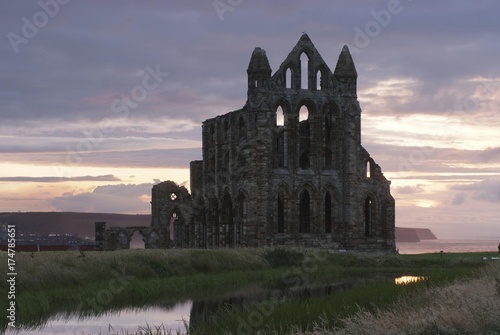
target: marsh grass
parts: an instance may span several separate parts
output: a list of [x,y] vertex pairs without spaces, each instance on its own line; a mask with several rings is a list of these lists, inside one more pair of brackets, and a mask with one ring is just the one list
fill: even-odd
[[[361,269],[365,271],[389,269],[420,269],[442,267],[475,267],[483,263],[482,256],[488,257],[497,253],[467,254],[444,254],[442,259],[440,254],[416,255],[385,255],[361,253],[340,253],[308,248],[278,248],[242,249],[211,249],[123,250],[110,252],[86,252],[83,258],[78,251],[35,253],[33,258],[30,253],[16,253],[17,289],[30,291],[64,286],[76,286],[98,281],[106,281],[115,273],[132,276],[138,279],[157,278],[168,278],[203,273],[207,274],[240,271],[256,271],[279,267],[300,267],[303,261],[310,259],[317,260],[322,264],[335,265],[347,271]],[[0,288],[7,287],[5,270],[0,275]],[[0,263],[7,264],[6,252],[0,252]]]
[[320,327],[324,329],[334,329],[340,327],[344,324],[344,319],[361,312],[375,312],[388,309],[393,306],[396,301],[407,299],[414,296],[417,292],[438,282],[443,283],[455,277],[461,277],[465,274],[464,270],[456,272],[447,274],[437,273],[437,277],[433,284],[424,281],[405,285],[396,285],[393,279],[383,278],[368,278],[363,282],[353,286],[345,287],[334,293],[321,296],[311,296],[306,299],[298,297],[291,292],[285,292],[283,297],[233,309],[225,309],[214,315],[205,323],[196,325],[190,335],[207,334],[232,334],[262,332],[262,334],[290,334],[298,330],[310,330]]
[[[139,279],[188,275],[196,273],[218,273],[230,271],[246,271],[257,270],[270,267],[261,256],[262,251],[257,249],[223,249],[215,250],[172,249],[168,250],[123,250],[111,252],[87,252],[85,257],[80,257],[80,252],[47,252],[35,253],[33,258],[29,253],[20,253],[16,255],[17,283],[18,288],[32,290],[51,288],[56,284],[62,286],[80,285],[101,280],[108,280],[114,272],[124,275],[133,276]],[[0,287],[5,286],[6,272],[1,272],[0,277]],[[6,263],[6,253],[0,252],[0,262]]]
[[498,283],[500,276],[500,263],[490,265],[472,277],[459,279],[447,285],[432,285],[423,290],[419,290],[414,294],[404,299],[400,299],[389,309],[385,310],[378,308],[373,311],[363,309],[348,318],[342,319],[342,328],[338,328],[333,331],[331,327],[322,327],[316,331],[294,333],[297,335],[301,334],[318,335],[328,334],[333,335],[423,335],[480,334],[487,335],[499,334],[500,328],[500,297]]
[[226,333],[237,334],[242,332],[249,333],[260,331],[282,334],[288,334],[295,329],[311,329],[320,324],[326,328],[332,328],[339,325],[341,318],[354,314],[362,308],[373,310],[378,307],[384,307],[394,301],[395,285],[388,282],[378,282],[366,284],[352,289],[343,290],[329,296],[317,297],[311,297],[307,299],[296,299],[290,296],[282,299],[255,304],[232,310],[225,310],[214,316],[204,325],[197,324],[191,335],[204,334],[219,334]]
[[[125,250],[110,252],[86,252],[84,258],[77,252],[36,252],[33,258],[29,253],[16,254],[16,269],[18,273],[16,287],[17,317],[20,323],[36,326],[55,313],[62,312],[96,315],[102,312],[131,306],[136,307],[151,303],[169,305],[179,299],[194,298],[220,294],[255,282],[266,287],[283,289],[284,273],[292,270],[301,272],[301,281],[312,283],[321,282],[354,276],[375,276],[381,273],[428,275],[432,273],[433,281],[449,282],[450,278],[464,276],[484,264],[481,257],[497,254],[445,254],[442,259],[440,254],[420,255],[383,255],[356,253],[339,253],[316,249],[293,248],[285,249],[235,249],[199,250],[185,249],[163,250]],[[390,288],[368,286],[367,290],[360,289],[355,293],[342,292],[345,296],[343,303],[311,298],[307,306],[291,298],[274,306],[274,312],[283,321],[266,323],[263,329],[277,329],[291,331],[295,328],[302,330],[321,325],[329,328],[337,326],[339,319],[361,310],[374,313],[374,308],[389,304],[395,297]],[[118,276],[128,278],[123,290],[113,295],[110,304],[100,304],[97,309],[86,300],[103,291],[109,290],[111,281]],[[226,329],[231,329],[231,314],[244,318],[251,310],[240,309],[219,315]],[[0,272],[0,289],[6,289],[6,272]],[[6,253],[0,251],[0,263],[6,264]],[[311,260],[317,265],[314,271],[303,271],[310,266]],[[2,294],[0,300],[3,306],[7,294]],[[306,310],[305,314],[296,312]]]

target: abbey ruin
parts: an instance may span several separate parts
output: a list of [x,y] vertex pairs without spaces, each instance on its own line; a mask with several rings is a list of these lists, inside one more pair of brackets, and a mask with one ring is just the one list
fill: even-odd
[[[156,185],[152,188],[152,226],[143,228],[146,247],[186,247],[203,248],[252,247],[276,245],[299,245],[351,250],[395,250],[395,202],[390,193],[390,184],[368,152],[361,146],[361,111],[357,96],[357,73],[350,53],[346,45],[341,51],[334,72],[329,68],[306,33],[304,34],[273,75],[265,50],[256,47],[252,54],[247,71],[248,76],[247,101],[243,108],[204,121],[202,127],[202,160],[190,162],[191,192],[169,180]],[[116,244],[107,230],[102,238]]]

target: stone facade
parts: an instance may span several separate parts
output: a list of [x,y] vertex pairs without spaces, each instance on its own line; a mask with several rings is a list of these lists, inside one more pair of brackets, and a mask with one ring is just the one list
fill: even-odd
[[191,193],[170,181],[155,185],[152,192],[152,228],[164,231],[170,236],[168,246],[213,248],[220,247],[279,245],[295,245],[322,246],[339,249],[374,250],[395,250],[395,202],[390,193],[390,182],[383,175],[380,168],[361,144],[361,111],[357,97],[357,73],[347,45],[343,47],[333,72],[328,67],[307,34],[303,34],[277,71],[273,75],[264,49],[257,48],[253,51],[248,68],[248,97],[244,108],[203,121],[202,128],[203,160],[191,162]]

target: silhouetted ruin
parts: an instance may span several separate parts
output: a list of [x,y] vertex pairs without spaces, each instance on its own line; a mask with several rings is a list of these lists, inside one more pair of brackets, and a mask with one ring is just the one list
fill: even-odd
[[147,248],[183,247],[210,248],[247,246],[288,245],[319,246],[338,249],[375,250],[395,251],[395,202],[390,193],[390,184],[368,152],[361,146],[361,110],[357,97],[357,74],[349,49],[344,45],[333,73],[328,67],[307,34],[303,34],[277,71],[273,75],[265,51],[258,47],[253,51],[247,71],[248,77],[247,101],[243,108],[204,121],[202,126],[203,160],[191,162],[191,194],[183,187],[169,180],[156,185],[152,188],[152,226],[102,230],[102,249],[126,248],[132,233],[137,229],[144,237]]

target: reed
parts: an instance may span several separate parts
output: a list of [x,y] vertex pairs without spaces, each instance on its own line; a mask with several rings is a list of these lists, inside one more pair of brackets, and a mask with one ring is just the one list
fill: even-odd
[[396,285],[393,279],[368,277],[356,285],[347,287],[341,287],[339,291],[333,294],[303,298],[296,298],[292,291],[285,290],[283,295],[279,295],[274,299],[236,309],[227,309],[211,317],[207,322],[196,324],[191,333],[192,335],[203,334],[237,334],[244,333],[249,334],[259,332],[263,334],[290,334],[298,330],[310,330],[320,328],[325,329],[324,334],[330,334],[326,331],[342,327],[349,322],[346,318],[363,313],[375,313],[393,308],[396,302],[410,300],[415,304],[424,304],[421,300],[417,298],[421,291],[431,287],[435,287],[448,284],[459,278],[465,278],[474,272],[470,269],[451,269],[446,271],[436,270],[428,272],[430,280],[404,285]]
[[[203,273],[220,273],[236,271],[256,271],[279,267],[303,266],[301,264],[314,263],[335,265],[347,271],[372,271],[378,271],[382,269],[415,269],[461,267],[476,267],[483,263],[482,257],[496,256],[496,253],[445,254],[442,259],[440,254],[416,255],[389,255],[354,253],[339,253],[319,249],[303,248],[274,249],[270,248],[252,249],[242,248],[238,249],[212,249],[124,250],[109,252],[85,252],[84,257],[78,252],[58,252],[22,253],[16,254],[17,288],[30,291],[58,286],[78,286],[97,281],[106,281],[116,273],[131,276],[140,279],[181,276]],[[5,270],[0,275],[0,288],[7,287]],[[0,251],[0,264],[7,264],[7,254]]]
[[294,334],[323,335],[391,335],[395,334],[421,335],[476,334],[491,335],[500,333],[500,320],[498,316],[500,309],[500,263],[489,265],[473,277],[455,281],[448,285],[432,286],[420,291],[410,299],[399,299],[393,307],[387,310],[377,308],[374,312],[364,308],[352,316],[344,319],[342,328],[332,329],[328,327],[308,332],[298,332]]
[[[251,283],[283,291],[311,284],[362,276],[375,277],[382,273],[428,275],[432,272],[433,281],[447,283],[451,280],[465,275],[484,264],[482,258],[497,254],[447,254],[442,259],[440,254],[420,255],[389,255],[354,253],[341,253],[318,249],[295,248],[229,249],[205,250],[180,249],[174,250],[125,250],[110,252],[85,252],[84,257],[78,252],[43,252],[34,254],[20,253],[16,255],[17,285],[17,318],[20,323],[36,326],[55,313],[86,313],[94,315],[103,311],[132,306],[137,307],[154,302],[168,304],[180,299],[204,297],[244,287]],[[339,304],[337,300],[306,298],[306,304],[287,296],[284,301],[273,305],[274,315],[281,321],[269,321],[261,329],[291,331],[297,327],[302,331],[320,325],[330,328],[342,324],[339,320],[360,311],[375,312],[374,307],[387,306],[399,296],[401,289],[387,286],[373,287],[367,284],[366,288],[360,288],[353,292],[341,292],[343,304]],[[240,309],[219,315],[226,330],[235,328],[231,325],[231,316],[247,318],[252,309]],[[108,302],[96,305],[88,302],[88,298],[108,295],[111,289],[112,295]],[[6,272],[1,272],[0,277],[0,288],[6,288]],[[6,253],[0,252],[0,262],[6,263]],[[2,294],[0,301],[3,307],[6,295]],[[296,312],[301,310],[309,310],[306,314]],[[1,329],[6,326],[0,322]]]

